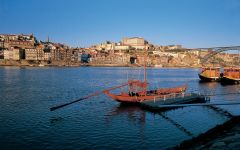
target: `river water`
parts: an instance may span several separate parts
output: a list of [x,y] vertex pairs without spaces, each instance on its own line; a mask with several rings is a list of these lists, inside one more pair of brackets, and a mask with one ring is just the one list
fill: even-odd
[[[160,113],[152,113],[135,106],[123,106],[104,95],[100,95],[55,111],[49,111],[50,107],[85,96],[90,93],[105,89],[126,82],[127,78],[136,77],[142,78],[141,73],[138,68],[86,67],[67,68],[49,67],[40,68],[28,67],[23,68],[17,67],[0,67],[0,145],[1,149],[108,149],[112,148],[123,149],[164,149],[172,147],[180,143],[185,140],[195,137],[211,128],[230,119],[220,111],[204,106],[180,108]],[[164,68],[158,69],[150,68],[148,71],[148,80],[150,84],[150,88],[159,87],[171,87],[188,83],[189,91],[199,92],[207,94],[213,94],[217,96],[211,96],[211,102],[233,102],[238,101],[240,95],[235,94],[217,95],[225,93],[234,93],[239,91],[239,85],[222,86],[220,83],[200,83],[197,74],[199,69],[172,69]],[[232,106],[218,106],[234,115],[240,115],[240,110],[238,105]]]

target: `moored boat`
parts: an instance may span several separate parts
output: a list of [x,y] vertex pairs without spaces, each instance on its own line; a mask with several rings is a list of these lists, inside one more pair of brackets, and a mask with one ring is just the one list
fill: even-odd
[[240,68],[237,68],[232,67],[228,68],[224,68],[224,72],[222,77],[221,79],[221,83],[224,84],[240,84]]
[[207,82],[218,81],[220,80],[220,67],[203,67],[201,71],[202,72],[198,74],[199,77],[201,81]]
[[160,88],[153,90],[145,90],[143,89],[139,91],[134,92],[134,90],[132,89],[139,87],[139,84],[145,85],[142,87],[145,88],[144,86],[147,86],[147,84],[143,84],[145,83],[140,81],[129,81],[129,85],[130,89],[128,93],[125,93],[123,92],[119,94],[113,94],[108,91],[105,92],[106,95],[110,97],[114,100],[125,103],[138,103],[147,100],[153,100],[157,98],[165,98],[163,97],[169,94],[176,94],[183,93],[186,91],[187,87],[187,85],[177,86],[179,87],[165,88]]

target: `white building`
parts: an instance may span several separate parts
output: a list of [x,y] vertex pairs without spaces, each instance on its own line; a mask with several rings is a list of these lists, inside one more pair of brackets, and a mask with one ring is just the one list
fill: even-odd
[[133,37],[131,38],[123,38],[122,41],[122,45],[135,46],[142,46],[146,44],[147,43],[144,39],[144,38],[137,37]]

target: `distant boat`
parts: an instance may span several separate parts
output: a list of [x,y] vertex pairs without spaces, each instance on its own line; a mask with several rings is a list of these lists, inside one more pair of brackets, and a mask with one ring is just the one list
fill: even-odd
[[202,72],[198,74],[198,75],[201,80],[201,81],[208,82],[219,81],[220,79],[220,67],[203,67],[201,71]]
[[224,68],[224,72],[221,79],[221,83],[224,84],[240,84],[240,68],[236,68],[230,67],[232,68]]

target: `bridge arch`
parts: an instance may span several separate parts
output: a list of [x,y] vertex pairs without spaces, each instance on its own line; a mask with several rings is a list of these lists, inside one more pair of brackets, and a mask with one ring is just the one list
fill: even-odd
[[209,58],[210,58],[224,51],[235,50],[240,50],[240,46],[233,46],[231,47],[220,47],[206,48],[199,48],[200,50],[209,49],[207,50],[211,49],[212,51],[208,54],[201,58],[200,59],[200,63],[203,64],[207,62]]

